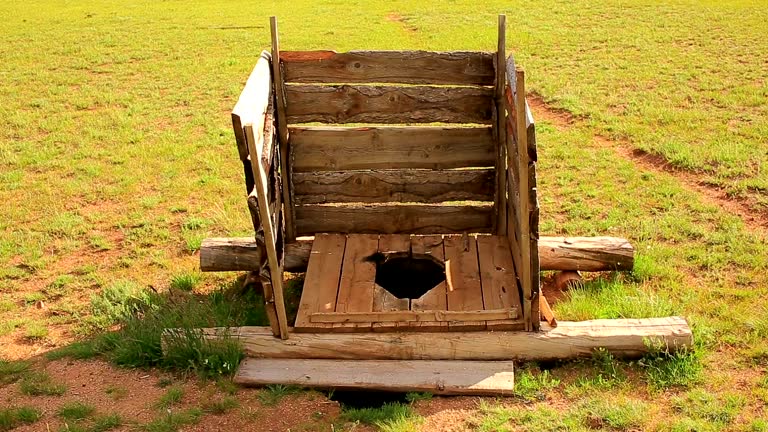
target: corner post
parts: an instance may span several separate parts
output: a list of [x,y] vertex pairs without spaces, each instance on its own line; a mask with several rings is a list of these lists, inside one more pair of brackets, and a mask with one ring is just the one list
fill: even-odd
[[493,126],[495,131],[494,135],[496,139],[496,180],[495,205],[496,212],[495,231],[496,235],[505,235],[507,231],[507,183],[506,152],[506,115],[504,102],[506,82],[506,55],[505,51],[506,39],[506,16],[502,14],[498,16],[498,36],[496,56],[494,60],[496,68],[496,84],[494,97],[495,107],[495,122]]

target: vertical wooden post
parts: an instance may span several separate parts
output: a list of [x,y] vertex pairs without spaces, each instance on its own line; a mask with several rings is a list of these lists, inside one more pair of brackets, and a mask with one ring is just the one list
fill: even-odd
[[286,103],[283,74],[280,64],[280,55],[277,24],[277,19],[273,15],[270,19],[272,50],[271,56],[274,87],[276,98],[276,114],[278,129],[278,139],[280,151],[280,168],[282,176],[283,188],[283,197],[286,243],[295,241],[294,209],[292,195],[292,181],[290,159],[290,152],[288,138],[288,131],[286,113]]
[[520,198],[518,213],[518,222],[520,226],[520,238],[519,246],[521,250],[522,268],[520,273],[523,295],[523,312],[526,329],[530,331],[534,329],[533,320],[539,321],[538,315],[532,316],[532,286],[530,238],[530,207],[529,198],[530,194],[529,187],[529,155],[527,145],[525,86],[525,78],[523,69],[518,69],[514,72],[516,77],[515,112],[517,143]]
[[496,164],[496,185],[495,202],[496,212],[495,231],[497,235],[505,235],[507,231],[507,201],[507,188],[506,147],[506,115],[504,102],[506,82],[506,60],[505,47],[506,37],[505,33],[506,25],[506,16],[502,14],[498,18],[498,32],[497,51],[495,60],[496,72],[495,105],[496,120],[494,126],[495,130],[497,163]]

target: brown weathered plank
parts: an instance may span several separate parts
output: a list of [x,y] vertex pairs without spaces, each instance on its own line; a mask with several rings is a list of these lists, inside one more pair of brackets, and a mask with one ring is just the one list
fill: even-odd
[[[484,310],[450,311],[438,310],[428,311],[390,310],[367,312],[320,312],[311,314],[310,319],[311,323],[389,323],[408,324],[426,322],[471,322],[487,320],[509,320],[518,318],[519,311],[515,308],[504,308],[506,309]],[[393,299],[392,303],[398,303],[396,307],[401,307],[400,303],[403,299]],[[388,307],[384,304],[383,308]]]
[[[378,250],[378,235],[356,234],[348,236],[345,249],[341,276],[336,304],[335,313],[356,313],[371,312],[373,308],[376,270],[375,264],[364,260],[368,256]],[[371,322],[363,323],[340,324],[334,326],[334,330],[361,331],[370,330]],[[316,321],[311,319],[312,323]]]
[[331,312],[335,310],[336,299],[338,290],[346,240],[346,236],[338,234],[320,234],[315,237],[313,245],[295,324],[295,331],[312,331],[317,327],[333,327],[329,324],[313,324],[310,320],[310,314],[317,312]]
[[356,389],[407,392],[428,392],[440,395],[476,395],[501,396],[513,394],[514,385],[513,361],[433,361],[425,360],[409,361],[375,360],[361,361],[351,360],[295,359],[257,359],[249,358],[242,362],[234,380],[238,384],[263,386],[273,384],[293,385],[297,386],[351,390]]
[[446,169],[468,167],[493,167],[495,162],[493,134],[491,127],[384,126],[360,128],[336,127],[291,127],[289,138],[292,152],[294,172],[330,171],[402,168]]
[[489,232],[491,226],[492,206],[414,205],[336,205],[305,205],[296,207],[298,235],[305,235],[324,232],[365,233],[391,234],[396,233],[414,233],[429,234],[434,233]]
[[490,123],[493,103],[493,91],[487,88],[471,87],[439,87],[417,86],[406,87],[388,86],[332,85],[313,85],[302,84],[286,86],[287,112],[287,122],[292,123],[321,122],[328,123],[421,123],[428,122],[463,123]]
[[494,99],[495,105],[493,126],[496,145],[495,151],[496,157],[495,174],[496,178],[495,197],[494,201],[495,207],[495,224],[494,233],[500,235],[506,235],[507,212],[506,193],[506,161],[505,151],[506,139],[505,122],[506,116],[504,102],[504,95],[506,78],[506,53],[506,15],[498,15],[498,30],[497,51],[494,57],[495,73],[495,90]]
[[558,325],[557,321],[551,308],[547,300],[542,293],[540,294],[539,299],[540,304],[541,318],[545,320],[551,327],[557,327]]
[[[420,298],[411,300],[411,310],[416,311],[447,311],[447,283],[443,281]],[[425,254],[430,255],[439,260],[444,262],[444,257],[443,240],[441,235],[428,235],[424,236],[411,236],[411,249],[414,254]],[[412,325],[411,328],[421,331],[448,331],[448,323],[444,322],[420,322]]]
[[[397,311],[408,311],[410,306],[409,299],[399,299],[377,284],[375,284],[373,310],[374,312]],[[380,236],[379,241],[378,250],[384,254],[396,252],[408,252],[410,249],[410,236],[407,234],[391,234]],[[392,331],[399,324],[395,322],[388,322],[386,323],[375,323],[371,326],[373,331]]]
[[[444,250],[446,262],[446,276],[449,280],[447,294],[447,311],[468,311],[484,309],[477,253],[477,245],[475,236],[469,236],[463,239],[464,236],[444,236]],[[485,321],[449,323],[450,330],[483,330],[486,326]]]
[[[484,307],[491,310],[498,309],[505,309],[521,311],[520,296],[509,244],[505,236],[486,236],[477,236],[477,246]],[[488,329],[503,330],[520,329],[523,324],[520,316],[516,315],[511,320],[499,321],[487,321]]]
[[419,84],[470,85],[493,85],[494,73],[492,57],[490,53],[480,52],[438,52],[416,51],[355,51],[339,53],[332,51],[296,51],[283,53],[282,58],[285,68],[286,81],[300,83],[396,83]]
[[295,200],[297,204],[364,202],[372,203],[383,202],[419,202],[434,203],[446,201],[493,201],[495,173],[493,169],[473,169],[471,170],[395,170],[373,171],[338,171],[307,173],[294,173],[293,178]]

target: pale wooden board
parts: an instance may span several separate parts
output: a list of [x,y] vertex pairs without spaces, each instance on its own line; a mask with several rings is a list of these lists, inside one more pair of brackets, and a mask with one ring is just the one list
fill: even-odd
[[286,111],[288,123],[307,123],[312,122],[335,123],[383,123],[387,124],[440,122],[447,123],[472,123],[487,124],[491,122],[493,102],[493,91],[488,88],[473,87],[385,86],[295,84],[286,86],[286,94],[287,104]]
[[470,206],[438,205],[306,205],[296,207],[297,235],[311,235],[322,232],[364,233],[379,233],[383,234],[402,233],[426,234],[468,232],[489,232],[491,228],[491,220],[494,207],[490,204],[485,206],[475,205]]
[[[361,360],[376,359],[405,360],[547,360],[591,358],[596,350],[602,348],[616,357],[625,358],[639,357],[658,347],[665,351],[674,352],[692,347],[693,335],[690,327],[682,316],[660,318],[599,320],[577,322],[560,321],[555,329],[543,323],[541,332],[509,331],[496,331],[427,333],[419,332],[387,333],[293,333],[287,342],[274,337],[269,327],[244,327],[209,329],[200,329],[205,336],[212,339],[226,338],[240,340],[248,356],[272,358],[315,358]],[[163,342],[167,346],[184,337],[189,331],[169,329],[164,333]]]
[[[510,249],[506,237],[479,235],[477,241],[480,274],[484,306],[487,310],[516,308],[517,312],[521,310],[520,296]],[[501,320],[487,321],[488,329],[499,330],[512,330],[524,328],[524,323],[518,313],[517,319],[511,320]]]
[[446,169],[469,167],[493,167],[495,159],[492,127],[469,127],[411,126],[347,127],[299,126],[289,128],[289,139],[292,151],[292,167],[294,172],[405,168]]
[[295,331],[312,331],[314,327],[333,327],[329,324],[313,324],[310,320],[310,315],[315,312],[333,312],[335,308],[346,240],[346,236],[339,234],[320,234],[315,237],[313,245],[295,324]]
[[259,117],[263,117],[267,109],[269,90],[265,96],[263,82],[265,79],[269,81],[269,64],[270,55],[266,52],[262,52],[253,70],[247,79],[243,89],[231,114],[234,132],[240,158],[244,161],[248,159],[249,154],[243,129],[244,124],[259,124]]
[[[445,282],[442,282],[418,299],[411,299],[411,309],[414,311],[437,310],[447,310],[447,286]],[[426,254],[430,255],[439,260],[444,261],[443,239],[441,235],[427,235],[423,236],[411,236],[411,247],[413,253]],[[414,330],[423,331],[447,331],[448,327],[448,323],[444,322],[421,322],[415,323],[411,326]]]
[[339,53],[332,51],[287,51],[282,53],[286,82],[317,83],[390,83],[464,85],[494,85],[494,70],[493,59],[490,53],[480,52],[438,52],[416,51],[355,51]]
[[[460,235],[444,236],[444,249],[446,264],[446,275],[450,280],[447,292],[447,309],[452,311],[473,310],[480,310],[484,309],[477,253],[477,245],[475,236],[469,236],[465,239]],[[450,323],[449,327],[451,331],[466,330],[482,330],[486,328],[485,321]]]
[[508,396],[514,393],[514,370],[512,361],[489,361],[415,360],[411,361],[391,360],[334,360],[312,359],[263,359],[247,358],[241,364],[233,382],[238,384],[260,386],[275,384],[290,385],[314,388],[351,389],[403,392],[428,392],[438,395],[469,395]]
[[[373,311],[379,312],[388,311],[408,311],[410,307],[409,299],[398,299],[376,283],[374,289],[374,298]],[[410,249],[410,235],[406,234],[392,234],[380,236],[378,250],[384,254],[398,252],[408,252]],[[393,323],[373,323],[372,328],[373,331],[393,331],[398,327],[398,323]]]
[[293,184],[296,204],[353,203],[412,202],[437,203],[447,201],[494,201],[495,173],[493,169],[441,170],[420,170],[407,169],[403,170],[332,171],[328,172],[293,173]]
[[[363,261],[366,257],[377,251],[378,245],[378,235],[356,234],[350,235],[347,239],[339,288],[335,311],[336,313],[351,312],[371,312],[373,309],[376,268],[374,263]],[[333,331],[361,331],[370,330],[371,322],[366,323],[352,323],[334,324]]]

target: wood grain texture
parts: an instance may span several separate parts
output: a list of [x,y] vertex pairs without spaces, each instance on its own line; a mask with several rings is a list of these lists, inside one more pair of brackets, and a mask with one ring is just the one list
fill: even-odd
[[493,91],[487,88],[459,87],[439,87],[417,86],[403,87],[389,86],[331,85],[316,85],[298,84],[286,86],[286,96],[287,102],[286,113],[288,123],[322,122],[327,123],[427,123],[434,122],[457,123],[490,123],[493,103]]
[[495,173],[493,169],[475,169],[473,170],[393,170],[371,171],[337,171],[310,173],[294,173],[293,178],[295,201],[298,205],[307,204],[343,203],[415,202],[436,203],[446,201],[493,201]]
[[557,327],[558,325],[557,321],[551,308],[546,298],[542,293],[539,297],[540,307],[540,311],[541,319],[545,320],[551,327]]
[[416,51],[354,51],[339,53],[332,51],[295,51],[282,53],[286,81],[300,83],[396,83],[419,84],[464,85],[493,85],[494,73],[492,54],[481,52],[438,52]]
[[411,323],[432,322],[470,322],[488,320],[508,320],[517,318],[519,311],[515,308],[487,310],[446,311],[442,310],[422,311],[411,311],[407,309],[407,305],[402,304],[403,299],[407,303],[407,299],[392,298],[390,305],[374,305],[374,309],[382,308],[382,311],[364,312],[332,312],[325,313],[321,312],[311,314],[310,319],[311,323],[363,323],[367,322],[384,323],[402,323],[409,327]]
[[495,207],[494,234],[506,235],[507,212],[506,193],[506,161],[505,156],[506,146],[506,114],[504,104],[504,93],[506,85],[506,15],[498,15],[498,30],[497,51],[494,57],[495,72],[494,103],[494,119],[493,124],[495,140],[495,152],[496,158],[495,171],[496,181],[494,205]]
[[[410,305],[409,299],[401,299],[396,297],[379,285],[375,283],[374,290],[374,295],[373,312],[380,312],[403,311],[409,311]],[[385,254],[410,251],[410,235],[406,234],[393,234],[389,235],[382,235],[379,240],[378,251]],[[372,324],[372,330],[376,332],[392,331],[398,327],[399,323],[395,322],[377,322]]]
[[336,302],[346,241],[346,236],[338,234],[321,234],[315,237],[313,245],[295,324],[295,331],[313,331],[313,327],[332,327],[332,324],[313,324],[310,320],[310,315],[315,312],[334,312]]
[[[461,311],[480,310],[484,309],[477,253],[477,244],[474,236],[468,236],[468,241],[464,241],[461,236],[445,236],[444,241],[444,249],[446,264],[446,278],[449,279],[447,294],[447,310],[452,311]],[[449,323],[450,330],[483,330],[486,326],[485,320],[472,322]]]
[[329,206],[325,205],[305,205],[296,207],[297,231],[300,236],[324,232],[359,233],[379,233],[383,234],[404,233],[426,234],[439,233],[489,232],[491,226],[492,206],[415,205],[384,205],[380,206],[348,205]]
[[264,50],[259,57],[253,70],[247,79],[243,89],[231,114],[232,122],[240,159],[244,161],[248,159],[249,154],[244,134],[243,127],[246,124],[259,125],[259,119],[265,115],[269,103],[271,90],[270,61],[270,54]]
[[[419,298],[411,300],[411,310],[416,311],[438,310],[443,311],[447,311],[447,283],[443,281],[432,289]],[[443,237],[440,235],[427,235],[423,236],[411,236],[411,249],[414,254],[423,254],[430,255],[444,263],[444,258]],[[448,331],[448,322],[420,322],[413,324],[412,329],[420,331]]]
[[345,127],[291,127],[289,138],[292,151],[292,168],[294,172],[333,171],[368,169],[413,168],[434,169],[446,169],[468,167],[493,167],[495,162],[492,128],[488,127],[383,126],[379,127],[351,128]]
[[[214,339],[233,338],[241,341],[248,356],[266,358],[315,358],[361,360],[379,359],[402,360],[556,360],[592,357],[595,351],[601,348],[618,358],[635,358],[646,354],[657,345],[670,352],[691,348],[693,341],[692,331],[684,318],[677,316],[661,318],[598,320],[576,322],[561,321],[556,329],[543,324],[541,332],[499,331],[490,332],[398,333],[315,333],[293,334],[287,343],[275,338],[268,327],[246,327],[202,329],[204,336]],[[170,329],[164,333],[164,343],[166,347],[187,333]]]
[[512,361],[438,361],[422,360],[414,361],[370,360],[363,361],[355,360],[293,359],[261,359],[249,358],[242,362],[233,382],[240,384],[261,386],[274,384],[291,385],[303,387],[326,388],[346,390],[369,390],[407,392],[428,392],[439,395],[475,395],[498,396],[512,395],[514,390],[514,370]]
[[[338,294],[336,302],[335,313],[345,313],[349,312],[356,313],[369,312],[373,311],[376,268],[374,263],[366,262],[365,258],[378,250],[378,235],[358,234],[348,237],[345,249]],[[333,326],[335,330],[342,329],[350,331],[361,331],[370,330],[371,322],[341,324]]]
[[[505,236],[488,236],[482,235],[477,237],[477,243],[480,275],[483,295],[483,301],[485,309],[505,309],[521,311],[520,292],[508,240]],[[516,315],[512,320],[487,322],[488,329],[499,330],[505,330],[520,329],[520,317]]]

